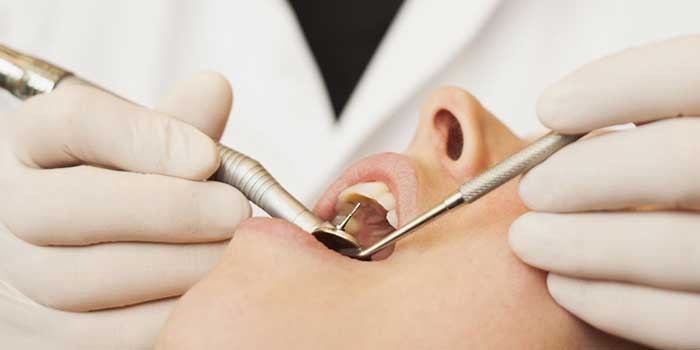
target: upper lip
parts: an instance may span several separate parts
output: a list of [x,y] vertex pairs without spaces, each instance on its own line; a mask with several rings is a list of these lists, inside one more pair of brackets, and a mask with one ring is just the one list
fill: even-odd
[[396,209],[400,225],[415,215],[416,207],[417,175],[412,163],[407,157],[396,153],[382,153],[358,161],[346,170],[325,192],[319,200],[314,210],[317,216],[323,220],[330,221],[335,214],[335,207],[340,193],[345,189],[357,183],[377,181],[384,182],[389,188],[396,199]]

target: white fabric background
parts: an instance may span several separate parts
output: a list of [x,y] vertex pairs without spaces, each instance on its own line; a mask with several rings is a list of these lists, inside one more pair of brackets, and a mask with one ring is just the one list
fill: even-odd
[[[139,103],[151,105],[172,82],[200,70],[217,70],[231,80],[236,94],[233,116],[223,142],[259,159],[289,190],[311,205],[325,185],[352,160],[383,150],[401,151],[413,135],[418,108],[430,91],[444,84],[458,85],[474,93],[482,103],[521,136],[543,130],[534,113],[536,98],[546,85],[587,61],[623,48],[676,35],[700,32],[700,1],[552,0],[481,0],[465,1],[407,0],[348,104],[340,125],[333,124],[332,110],[321,79],[292,12],[284,0],[243,1],[189,0],[175,1],[91,0],[0,0],[0,43],[46,58]],[[0,99],[0,110],[10,110],[15,103],[5,96]]]

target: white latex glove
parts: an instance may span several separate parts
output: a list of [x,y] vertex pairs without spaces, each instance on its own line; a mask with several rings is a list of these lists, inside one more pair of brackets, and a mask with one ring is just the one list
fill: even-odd
[[230,85],[218,75],[206,72],[178,85],[156,110],[139,107],[94,88],[73,85],[59,87],[55,92],[30,99],[10,114],[0,116],[0,296],[0,348],[7,349],[146,349],[151,347],[174,302],[172,298],[180,295],[196,282],[215,264],[238,223],[250,215],[250,205],[240,192],[222,183],[205,181],[219,165],[214,141],[222,133],[232,102]]
[[582,140],[563,149],[525,175],[520,184],[520,194],[526,205],[536,211],[523,215],[511,227],[510,237],[512,249],[527,263],[549,271],[548,286],[552,297],[566,309],[597,328],[646,345],[666,349],[700,349],[700,200],[700,56],[700,36],[690,36],[632,49],[588,64],[547,89],[538,102],[538,114],[545,125],[560,132],[579,133],[611,125],[631,122],[644,125]]

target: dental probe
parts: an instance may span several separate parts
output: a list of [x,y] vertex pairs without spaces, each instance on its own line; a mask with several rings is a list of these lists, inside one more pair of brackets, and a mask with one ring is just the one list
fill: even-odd
[[[339,225],[335,226],[318,218],[279,184],[271,174],[257,161],[222,144],[217,144],[221,165],[214,176],[216,180],[232,185],[239,190],[251,201],[273,217],[281,218],[314,235],[317,239],[330,248],[341,251],[353,251],[361,249],[359,242],[351,235],[343,231],[347,223],[357,208]],[[26,99],[35,95],[52,91],[60,84],[80,84],[98,87],[55,65],[0,45],[0,87],[21,99]]]
[[565,146],[579,139],[582,135],[563,135],[550,132],[532,143],[522,150],[516,153],[462,185],[457,192],[449,196],[439,204],[388,235],[368,248],[351,251],[341,251],[344,255],[363,260],[368,260],[371,256],[393,243],[407,236],[419,227],[431,221],[450,210],[466,203],[471,203],[504,184],[515,177],[525,172],[540,163]]

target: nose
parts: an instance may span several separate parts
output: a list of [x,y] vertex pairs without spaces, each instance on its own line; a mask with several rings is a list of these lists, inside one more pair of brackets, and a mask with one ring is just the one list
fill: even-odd
[[473,95],[464,90],[454,87],[444,87],[434,92],[427,100],[422,107],[417,131],[408,151],[433,165],[443,168],[456,182],[461,183],[483,171],[488,163],[488,155],[485,134],[485,129],[493,118],[490,114]]

